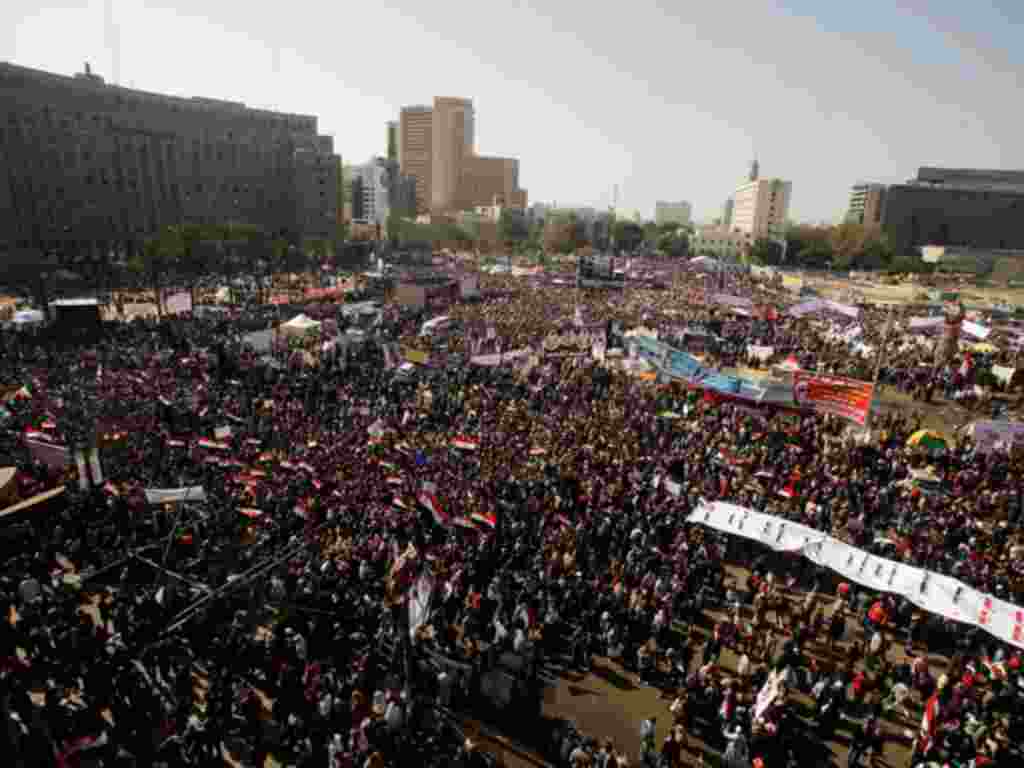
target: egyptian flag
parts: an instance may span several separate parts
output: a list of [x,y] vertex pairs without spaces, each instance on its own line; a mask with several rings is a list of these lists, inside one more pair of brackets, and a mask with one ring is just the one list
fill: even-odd
[[783,497],[789,499],[795,498],[798,494],[798,484],[801,478],[800,472],[798,470],[794,470],[790,477],[788,482],[785,487],[778,491],[778,494]]
[[474,531],[478,530],[473,521],[463,516],[460,516],[452,518],[451,522],[453,526],[462,528],[466,530]]
[[973,368],[973,361],[969,352],[965,353],[964,360],[959,370],[960,375],[965,378],[969,376],[972,368]]
[[494,530],[497,524],[496,514],[484,512],[475,512],[471,514],[471,519],[473,522],[486,527],[492,530]]
[[179,526],[176,531],[176,539],[180,544],[187,545],[193,544],[193,534],[184,526]]
[[440,526],[444,527],[448,527],[451,522],[450,516],[443,508],[437,496],[437,485],[431,482],[422,482],[421,490],[417,497],[417,501],[430,512],[435,523]]
[[933,743],[938,730],[940,706],[937,693],[931,696],[925,706],[919,734],[923,748],[922,753],[929,751]]
[[451,441],[452,447],[462,450],[473,451],[479,450],[479,439],[471,436],[460,435]]

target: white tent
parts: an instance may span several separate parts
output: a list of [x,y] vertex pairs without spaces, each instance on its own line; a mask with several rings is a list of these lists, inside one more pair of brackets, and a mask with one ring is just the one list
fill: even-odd
[[43,311],[32,309],[15,312],[12,322],[16,325],[23,325],[40,324],[46,321]]
[[712,258],[705,256],[700,256],[690,260],[687,265],[700,270],[709,271],[713,271],[719,268],[719,262]]
[[304,314],[300,314],[287,322],[280,325],[279,330],[281,333],[289,336],[304,336],[310,333],[317,333],[320,331],[321,323],[310,318]]

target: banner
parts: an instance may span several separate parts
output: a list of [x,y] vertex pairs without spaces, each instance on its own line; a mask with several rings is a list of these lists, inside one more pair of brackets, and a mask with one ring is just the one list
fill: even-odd
[[522,348],[524,349],[512,350],[499,354],[480,355],[472,357],[470,361],[472,364],[484,366],[512,365],[520,363],[527,360],[531,353],[531,348]]
[[964,320],[961,325],[960,329],[962,333],[969,335],[980,340],[984,340],[988,338],[991,333],[991,329],[974,322],[968,320]]
[[943,317],[914,317],[909,319],[908,328],[911,330],[920,330],[937,329],[943,325],[945,321]]
[[38,461],[50,469],[59,471],[64,469],[69,462],[68,450],[64,447],[50,443],[26,438],[25,443],[34,461]]
[[1024,608],[980,592],[954,578],[874,555],[806,526],[725,502],[715,502],[703,506],[688,516],[687,521],[707,526],[726,533],[757,541],[777,551],[798,553],[820,566],[829,568],[849,580],[875,591],[901,595],[921,609],[954,621],[973,625],[1001,640],[1019,648],[1024,648]]
[[986,454],[996,451],[1008,452],[1012,446],[1024,446],[1024,423],[1005,421],[978,421],[969,426],[969,430],[975,444],[976,452]]
[[165,302],[165,306],[167,314],[180,314],[192,311],[192,298],[190,292],[178,292],[168,297]]
[[713,301],[718,304],[744,309],[749,309],[753,307],[753,303],[750,299],[738,297],[722,293],[716,293],[713,297]]
[[856,319],[859,315],[859,308],[827,299],[813,299],[808,301],[795,305],[789,309],[788,314],[794,317],[798,317],[815,312],[829,310],[848,317]]
[[153,504],[158,504],[173,503],[185,501],[205,501],[206,497],[205,492],[202,486],[194,486],[174,489],[145,489],[145,495],[148,503]]
[[793,376],[793,399],[798,406],[811,407],[818,413],[828,413],[848,419],[859,425],[864,426],[871,408],[873,396],[873,383],[839,377],[818,376],[804,371],[794,371]]

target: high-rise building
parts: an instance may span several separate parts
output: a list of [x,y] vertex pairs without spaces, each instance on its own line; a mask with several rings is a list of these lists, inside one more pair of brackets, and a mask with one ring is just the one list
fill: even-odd
[[525,209],[527,202],[527,192],[519,187],[519,161],[511,158],[479,156],[475,150],[475,113],[471,100],[451,97],[436,97],[433,108],[424,106],[402,108],[399,136],[399,162],[402,173],[415,177],[417,188],[417,210],[422,213],[430,212],[440,214],[495,205]]
[[416,199],[417,213],[425,213],[430,210],[431,194],[433,141],[432,143],[433,111],[430,106],[410,106],[402,109],[400,116],[399,147],[399,164],[402,173],[414,177],[416,181]]
[[731,228],[754,238],[775,238],[783,236],[789,211],[792,183],[776,178],[760,178],[757,161],[755,159],[748,179],[735,192],[733,199]]
[[242,222],[259,226],[270,236],[283,235],[297,242],[305,238],[334,236],[338,220],[340,159],[334,152],[332,138],[317,134],[317,117],[252,109],[240,103],[202,98],[180,98],[113,86],[89,72],[72,78],[0,62],[0,160],[0,239],[13,247],[53,253],[66,262],[99,264],[113,252],[121,257],[136,250],[144,239],[170,224]]
[[881,227],[886,191],[886,186],[882,184],[868,183],[858,183],[851,188],[849,204],[846,220],[873,228]]
[[388,121],[386,124],[386,158],[390,161],[398,162],[399,153],[398,149],[399,143],[399,126],[398,121]]
[[690,225],[692,211],[690,203],[686,201],[672,202],[657,201],[655,207],[655,223],[659,225],[669,224]]
[[432,130],[433,151],[432,156],[431,209],[435,211],[448,211],[462,207],[459,203],[460,183],[466,161],[474,155],[474,119],[472,103],[469,99],[438,97],[434,99]]
[[[359,182],[358,192],[361,198],[358,204],[353,200],[353,222],[359,224],[385,224],[389,210],[389,171],[386,158],[377,157],[364,164],[352,167],[352,177]],[[353,191],[354,196],[356,191],[354,186]]]

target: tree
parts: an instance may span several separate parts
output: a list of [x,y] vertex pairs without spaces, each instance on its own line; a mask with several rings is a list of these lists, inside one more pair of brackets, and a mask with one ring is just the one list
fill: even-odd
[[688,251],[689,241],[688,233],[681,227],[677,225],[662,225],[658,230],[662,233],[658,235],[657,244],[657,249],[667,255],[674,257],[680,257],[685,256]]
[[393,209],[389,211],[385,224],[386,235],[391,242],[393,247],[397,247],[402,233],[402,229],[405,221],[397,210]]
[[529,239],[530,231],[525,216],[522,211],[506,208],[501,211],[498,223],[498,236],[505,247],[511,249]]
[[579,222],[574,212],[550,214],[544,224],[543,237],[544,251],[565,254],[573,252],[578,246],[582,240]]
[[613,226],[615,245],[618,250],[631,252],[637,249],[643,240],[644,236],[643,229],[635,222],[627,220],[616,220]]
[[747,258],[747,263],[760,266],[767,265],[778,265],[782,261],[783,247],[779,242],[765,238],[760,238],[755,241],[753,245],[749,250],[745,251]]
[[181,227],[170,226],[163,229],[156,236],[146,240],[140,252],[136,253],[129,262],[129,269],[136,273],[154,293],[158,314],[163,316],[163,299],[162,292],[167,280],[179,269],[180,262],[185,252],[185,242]]
[[662,231],[660,227],[654,221],[650,221],[643,225],[643,238],[645,242],[653,244],[653,243],[657,242],[658,238]]

